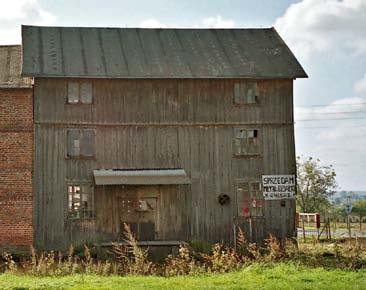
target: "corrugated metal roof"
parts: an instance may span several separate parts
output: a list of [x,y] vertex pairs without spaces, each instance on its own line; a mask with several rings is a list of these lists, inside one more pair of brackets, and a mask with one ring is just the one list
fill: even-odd
[[130,28],[92,28],[22,26],[23,58],[23,75],[28,76],[80,77],[133,78],[235,78],[239,77],[252,78],[287,78],[308,77],[292,53],[277,33],[274,28],[262,29],[152,29]]
[[21,77],[21,64],[22,60],[21,53],[22,53],[20,45],[12,45],[8,46],[0,46],[0,88],[22,88],[27,87],[25,88],[31,87],[32,83],[31,78],[25,77]]
[[96,185],[150,185],[173,184],[190,184],[191,182],[184,169],[156,169],[148,170],[150,169],[135,170],[137,169],[129,170],[112,170],[101,169],[93,171]]

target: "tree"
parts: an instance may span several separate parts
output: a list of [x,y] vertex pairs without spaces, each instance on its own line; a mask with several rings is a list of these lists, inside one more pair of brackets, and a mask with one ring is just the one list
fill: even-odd
[[356,200],[358,201],[354,201],[353,204],[352,213],[356,214],[359,218],[360,228],[361,231],[362,223],[362,218],[366,216],[366,200]]
[[314,212],[320,212],[330,208],[331,205],[328,198],[335,193],[337,186],[335,178],[336,174],[332,165],[326,166],[322,166],[319,159],[314,159],[310,157],[306,159],[297,156],[297,204],[301,212],[309,213]]

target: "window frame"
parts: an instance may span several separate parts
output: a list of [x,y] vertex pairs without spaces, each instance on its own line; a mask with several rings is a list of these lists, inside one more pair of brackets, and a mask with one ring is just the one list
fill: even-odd
[[[92,81],[88,80],[68,80],[66,86],[66,105],[69,106],[78,106],[83,105],[81,106],[93,105],[94,103],[94,85]],[[78,97],[77,98],[77,102],[69,102],[69,89],[71,84],[77,84],[77,93]],[[90,86],[90,97],[91,101],[89,102],[83,102],[82,93],[82,86],[87,84],[91,85]]]
[[[96,218],[95,205],[94,187],[92,182],[83,181],[77,182],[79,181],[68,181],[66,184],[66,206],[65,215],[67,220],[76,221],[89,220],[93,220]],[[76,211],[78,213],[78,216],[74,216],[71,214],[70,201],[73,202],[74,199],[73,194],[80,194],[79,200],[80,206],[79,204],[80,209]],[[83,195],[88,195],[88,200],[87,198],[88,205],[85,210],[82,206],[83,199]],[[74,190],[70,191],[70,187],[80,187],[80,192],[78,193],[74,192]],[[83,192],[83,188],[89,187],[89,192]],[[89,215],[80,215],[80,212],[89,212]],[[70,199],[70,195],[72,196],[71,201]]]
[[[248,80],[244,82],[234,82],[233,89],[233,105],[236,106],[240,107],[251,106],[256,106],[261,105],[261,98],[259,92],[259,88],[258,81],[252,80]],[[254,94],[255,102],[248,102],[249,97],[248,95],[248,91],[251,83],[253,86],[254,84],[255,90]],[[240,100],[241,94],[238,95],[238,91],[242,91],[244,90],[246,91],[245,102],[241,101],[237,101]]]
[[[258,127],[233,127],[232,144],[233,155],[235,158],[246,157],[258,157],[262,155],[262,128]],[[238,153],[238,144],[236,144],[242,140],[247,140],[246,142],[252,142],[248,140],[252,138],[254,143],[255,142],[258,144],[252,144],[257,146],[258,148],[257,152],[248,152],[248,149],[247,151],[242,153]],[[237,131],[241,131],[239,132],[245,131],[249,132],[252,131],[253,133],[253,137],[237,137]],[[240,144],[240,148],[242,148],[243,144]],[[249,146],[248,144],[245,146]]]
[[[239,179],[235,181],[235,214],[236,218],[242,219],[257,218],[265,218],[265,200],[263,194],[263,186],[261,178],[254,178],[252,179]],[[241,184],[248,184],[248,188],[249,198],[247,199],[239,199],[239,189],[241,189]],[[246,207],[249,211],[249,215],[246,216],[245,214],[240,215],[240,211],[244,208],[245,201],[249,201],[246,203],[248,207]],[[259,189],[254,192],[256,192],[255,196],[252,190],[252,184],[258,184],[260,185]],[[257,212],[254,216],[252,212]],[[254,206],[253,200],[256,201]]]
[[[65,151],[65,159],[96,159],[96,130],[93,128],[68,128],[66,129],[65,130],[65,144],[66,142]],[[75,156],[70,155],[69,150],[70,145],[69,134],[70,131],[79,131],[79,139],[77,139],[79,142],[78,151],[79,149],[79,155],[75,155]],[[83,135],[83,131],[88,131],[92,132],[93,140],[93,155],[83,155],[82,152],[86,150],[82,149],[84,145],[83,146],[83,141],[82,141],[86,134],[84,133]]]

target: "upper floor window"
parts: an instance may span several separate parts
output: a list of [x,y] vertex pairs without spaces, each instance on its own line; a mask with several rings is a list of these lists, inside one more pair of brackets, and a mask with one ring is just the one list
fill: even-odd
[[85,157],[91,157],[95,156],[95,135],[94,130],[90,129],[69,129],[67,132],[67,137],[68,141],[67,148],[67,156],[72,158]]
[[262,183],[259,181],[241,181],[237,183],[237,215],[240,217],[263,217],[263,201]]
[[235,83],[234,88],[234,104],[238,105],[257,104],[259,103],[258,91],[258,87],[257,82],[251,81],[246,81],[248,82],[239,83]]
[[238,128],[234,128],[234,153],[236,156],[251,155],[259,155],[260,153],[261,148],[260,143],[260,131],[257,129]]
[[76,219],[80,219],[93,218],[94,216],[94,203],[93,188],[91,184],[68,184],[68,218]]
[[69,83],[68,81],[67,98],[67,103],[70,104],[90,104],[93,102],[92,89],[92,83],[88,81],[70,81]]

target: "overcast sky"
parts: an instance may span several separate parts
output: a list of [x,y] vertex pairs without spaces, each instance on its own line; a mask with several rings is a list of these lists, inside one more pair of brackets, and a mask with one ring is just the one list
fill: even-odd
[[290,47],[308,74],[310,79],[295,80],[295,129],[297,154],[319,158],[324,165],[332,164],[336,168],[338,184],[342,190],[366,190],[366,0],[304,0],[300,1],[280,0],[180,0],[136,0],[130,1],[62,0],[0,0],[0,44],[20,44],[20,24],[71,26],[137,27],[275,27]]

